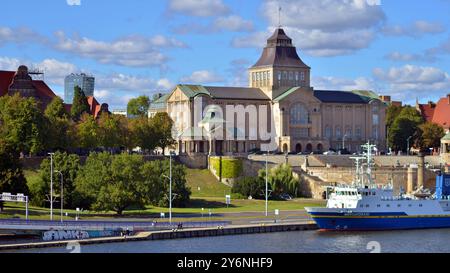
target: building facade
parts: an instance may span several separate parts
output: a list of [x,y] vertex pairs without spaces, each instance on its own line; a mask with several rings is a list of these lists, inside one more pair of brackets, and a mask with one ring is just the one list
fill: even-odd
[[[6,95],[12,96],[18,93],[21,97],[34,98],[38,104],[40,108],[43,112],[57,95],[55,93],[43,80],[35,80],[32,78],[27,66],[22,65],[18,67],[17,71],[0,71],[0,97]],[[102,113],[107,112],[109,113],[109,106],[105,103],[101,104],[92,96],[87,96],[87,100],[89,105],[91,114],[98,118]],[[66,103],[64,104],[66,111],[70,113],[72,103]]]
[[450,131],[450,93],[446,97],[442,98],[436,103],[432,102],[428,102],[427,104],[419,104],[418,100],[416,103],[416,108],[421,114],[424,119],[428,122],[436,123],[444,128],[447,132]]
[[305,153],[322,152],[332,148],[337,149],[346,148],[350,151],[356,152],[360,151],[360,145],[369,141],[378,145],[380,151],[386,150],[386,136],[385,113],[388,104],[371,91],[340,91],[316,90],[310,85],[311,69],[301,60],[294,45],[283,29],[278,28],[268,40],[260,59],[248,70],[249,87],[221,87],[179,84],[164,100],[165,109],[174,121],[174,136],[177,141],[177,152],[182,153],[208,153],[218,155],[228,155],[245,154],[254,150]]
[[65,77],[65,81],[64,100],[65,103],[71,104],[73,103],[74,91],[75,86],[79,86],[83,91],[87,97],[92,96],[94,96],[95,80],[96,79],[92,76],[87,75],[83,73],[79,74],[73,74],[73,73]]

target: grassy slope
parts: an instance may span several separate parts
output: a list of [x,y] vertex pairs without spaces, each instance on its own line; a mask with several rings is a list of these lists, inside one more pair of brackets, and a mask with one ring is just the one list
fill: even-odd
[[[231,206],[227,208],[225,201],[225,194],[230,194],[231,188],[217,181],[213,175],[207,170],[202,170],[188,169],[187,176],[188,185],[192,191],[191,201],[188,208],[174,208],[173,213],[194,214],[201,214],[203,207],[205,215],[210,208],[213,213],[265,211],[265,202],[262,200],[231,200]],[[276,209],[283,210],[301,210],[306,206],[322,206],[325,202],[316,200],[304,199],[297,199],[290,201],[269,201],[269,210],[272,211]],[[0,218],[6,218],[17,217],[24,218],[25,214],[25,208],[23,204],[7,203],[5,207],[5,212],[0,214]],[[168,208],[161,208],[148,206],[145,210],[134,210],[126,211],[124,214],[128,216],[151,216],[148,214],[158,214],[161,212],[168,212]],[[30,219],[49,219],[49,209],[46,208],[30,207]],[[115,212],[83,212],[83,219],[92,218],[115,217]],[[39,179],[38,172],[27,170],[25,173],[27,179]],[[63,210],[69,213],[69,219],[74,219],[76,212],[73,210]],[[54,211],[54,215],[55,219],[59,219],[60,215],[58,204]]]

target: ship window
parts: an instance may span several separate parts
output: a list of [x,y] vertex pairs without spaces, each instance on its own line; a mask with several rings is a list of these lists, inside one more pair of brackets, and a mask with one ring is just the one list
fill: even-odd
[[396,205],[399,207],[401,207],[401,204]]
[[377,206],[378,208],[382,206],[380,205],[379,203]]
[[360,205],[361,208],[365,207],[363,206],[365,205]]
[[410,204],[407,206],[412,207],[412,205]]
[[419,203],[419,207],[422,207],[424,205],[420,204]]
[[390,205],[388,204],[385,206],[390,207]]
[[367,208],[371,206],[367,204],[366,206]]

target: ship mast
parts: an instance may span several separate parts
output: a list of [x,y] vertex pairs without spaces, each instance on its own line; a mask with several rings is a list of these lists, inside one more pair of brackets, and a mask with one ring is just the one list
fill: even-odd
[[372,186],[373,183],[372,178],[372,172],[373,156],[372,151],[375,147],[376,149],[376,145],[370,144],[370,140],[367,144],[362,145],[363,150],[365,150],[364,156],[365,154],[367,161],[367,165],[366,172],[369,182],[369,186]]
[[367,158],[365,157],[351,157],[349,158],[355,160],[356,169],[355,178],[356,186],[359,187],[363,187],[363,178],[361,177],[362,175],[362,166],[361,162]]

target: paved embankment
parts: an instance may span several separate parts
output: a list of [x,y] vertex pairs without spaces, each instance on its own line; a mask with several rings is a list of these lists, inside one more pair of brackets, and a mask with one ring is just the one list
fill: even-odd
[[313,222],[304,222],[302,223],[264,224],[221,227],[211,228],[199,228],[178,230],[174,231],[170,230],[151,232],[142,232],[134,236],[124,237],[97,238],[75,241],[38,242],[17,244],[0,245],[0,251],[36,248],[65,247],[70,243],[77,243],[81,245],[127,242],[151,240],[161,240],[186,238],[207,237],[259,233],[280,232],[309,230],[314,230],[318,228]]

